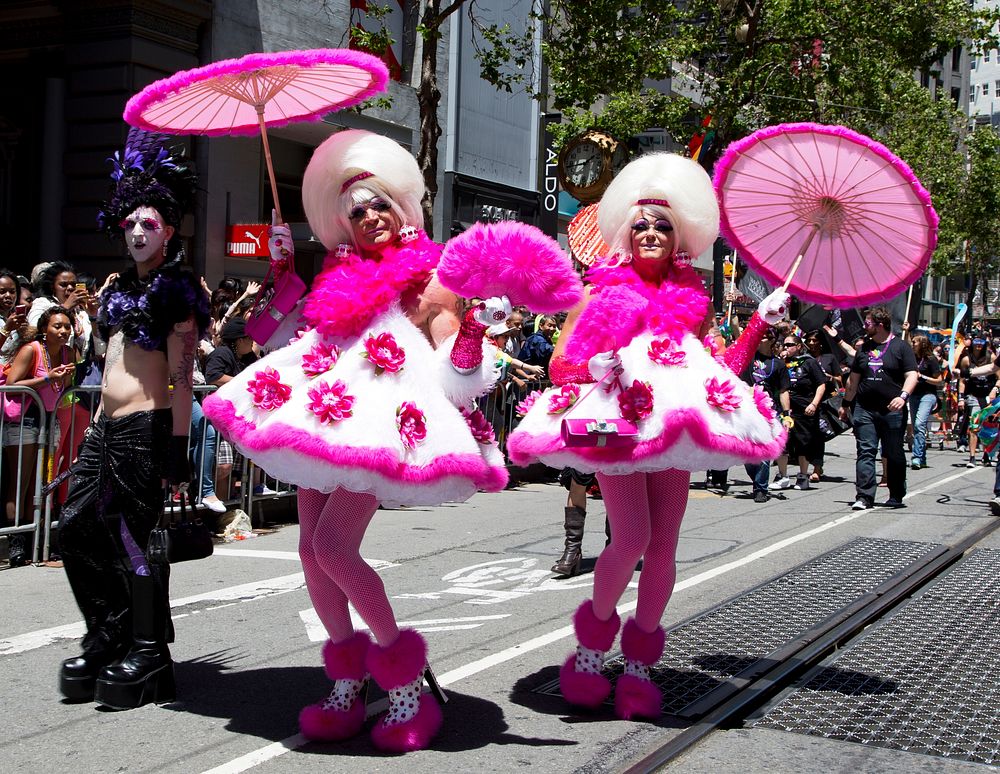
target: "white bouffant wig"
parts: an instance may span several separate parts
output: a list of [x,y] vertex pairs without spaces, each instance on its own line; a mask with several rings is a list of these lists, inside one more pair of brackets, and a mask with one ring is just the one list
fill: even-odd
[[[685,252],[693,259],[710,246],[718,236],[720,219],[718,202],[709,176],[701,166],[690,159],[672,153],[654,153],[640,156],[626,165],[612,181],[600,201],[597,218],[602,236],[614,254],[631,255],[631,227],[641,212],[645,211],[654,217],[668,220],[673,225],[675,252]],[[640,205],[639,200],[663,200],[666,206],[658,202]]]
[[333,250],[341,243],[354,244],[348,214],[353,205],[377,195],[388,202],[399,225],[410,225],[422,229],[423,219],[421,202],[424,192],[423,178],[414,157],[399,144],[385,137],[362,130],[343,130],[331,136],[316,148],[304,174],[302,195],[305,213],[313,233],[328,250]]

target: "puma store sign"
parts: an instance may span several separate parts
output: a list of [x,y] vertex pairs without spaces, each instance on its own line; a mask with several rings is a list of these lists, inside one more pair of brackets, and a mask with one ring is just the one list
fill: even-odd
[[269,258],[267,224],[235,224],[227,226],[226,255],[233,257],[256,258]]

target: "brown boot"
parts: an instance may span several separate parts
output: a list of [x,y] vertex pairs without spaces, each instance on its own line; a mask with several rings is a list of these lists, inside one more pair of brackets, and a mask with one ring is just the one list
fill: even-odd
[[565,520],[564,525],[566,534],[564,552],[552,568],[551,571],[561,576],[570,577],[579,574],[582,556],[582,544],[586,514],[584,510],[574,506],[565,507]]

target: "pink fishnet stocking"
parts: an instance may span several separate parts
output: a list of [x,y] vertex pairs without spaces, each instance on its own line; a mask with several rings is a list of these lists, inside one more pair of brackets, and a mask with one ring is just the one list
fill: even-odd
[[690,473],[673,469],[654,473],[636,473],[623,476],[597,475],[611,527],[612,542],[602,553],[595,566],[593,605],[595,615],[602,620],[609,619],[632,576],[639,558],[644,559],[638,586],[638,603],[635,616],[639,629],[650,633],[658,626],[673,589],[676,577],[675,559],[680,526],[687,504]]
[[360,556],[360,546],[367,528],[378,507],[378,502],[372,495],[355,493],[340,488],[328,495],[314,490],[300,489],[298,495],[300,530],[299,551],[311,600],[321,621],[334,642],[341,642],[354,634],[347,603],[352,604],[379,644],[388,646],[398,637],[398,628],[380,577]]

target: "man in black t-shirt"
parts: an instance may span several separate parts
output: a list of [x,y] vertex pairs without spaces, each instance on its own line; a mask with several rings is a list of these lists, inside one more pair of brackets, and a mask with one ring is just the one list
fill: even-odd
[[877,486],[875,467],[879,441],[886,461],[886,475],[890,496],[885,505],[902,508],[906,489],[906,464],[904,440],[907,423],[907,402],[918,381],[917,363],[909,344],[891,334],[891,319],[886,308],[879,306],[868,310],[864,318],[868,337],[854,358],[842,408],[842,419],[851,411],[857,448],[856,479],[856,500],[851,507],[856,511],[872,507]]

